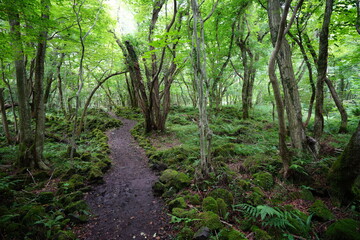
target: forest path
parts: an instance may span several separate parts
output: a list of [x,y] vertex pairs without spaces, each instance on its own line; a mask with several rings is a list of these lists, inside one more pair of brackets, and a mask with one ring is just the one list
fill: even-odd
[[116,117],[124,123],[120,128],[107,132],[111,152],[112,166],[110,170],[105,174],[104,179],[105,183],[94,187],[92,191],[87,194],[85,198],[94,216],[88,223],[83,226],[79,237],[82,239],[95,240],[104,240],[159,239],[170,239],[166,236],[166,232],[169,228],[168,224],[169,220],[164,210],[164,205],[161,199],[153,196],[152,185],[157,178],[147,165],[148,160],[143,150],[139,146],[130,133],[136,122],[134,121]]

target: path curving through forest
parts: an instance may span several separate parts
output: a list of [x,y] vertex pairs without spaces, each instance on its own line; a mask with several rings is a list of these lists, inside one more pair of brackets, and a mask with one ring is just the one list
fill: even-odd
[[112,166],[110,170],[105,174],[104,179],[105,183],[94,187],[94,189],[86,195],[85,199],[89,206],[94,217],[86,224],[82,228],[79,238],[90,240],[119,240],[142,239],[169,239],[166,234],[169,229],[169,220],[164,210],[164,205],[161,199],[153,196],[152,189],[152,184],[156,181],[157,177],[147,166],[147,158],[144,152],[136,142],[130,133],[136,122],[128,119],[118,118],[124,123],[120,128],[107,132],[111,152]]

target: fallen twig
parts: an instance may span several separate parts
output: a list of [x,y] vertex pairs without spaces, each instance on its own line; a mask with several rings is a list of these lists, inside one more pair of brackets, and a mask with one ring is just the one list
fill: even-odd
[[27,171],[30,175],[34,183],[37,184],[32,174],[29,170],[28,168]]

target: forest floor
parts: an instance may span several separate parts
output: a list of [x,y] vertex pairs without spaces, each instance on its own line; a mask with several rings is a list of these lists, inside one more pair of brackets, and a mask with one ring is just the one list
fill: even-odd
[[120,118],[123,124],[120,128],[113,130],[107,132],[111,152],[112,166],[110,170],[104,175],[104,184],[96,186],[86,195],[85,199],[88,204],[93,215],[92,219],[86,224],[82,226],[78,233],[78,237],[82,239],[116,239],[120,240],[137,239],[168,239],[167,235],[169,232],[169,218],[166,214],[164,208],[165,206],[161,199],[153,195],[152,188],[153,183],[157,180],[157,176],[148,168],[147,164],[148,160],[144,152],[135,141],[130,132],[136,123],[136,121]]

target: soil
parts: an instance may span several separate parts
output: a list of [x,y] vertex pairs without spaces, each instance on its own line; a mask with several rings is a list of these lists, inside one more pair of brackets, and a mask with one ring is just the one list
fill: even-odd
[[143,150],[138,145],[129,132],[137,122],[127,119],[119,118],[123,123],[121,128],[107,132],[111,152],[112,166],[110,170],[105,174],[104,179],[105,183],[97,186],[90,192],[86,195],[85,199],[89,206],[94,217],[88,223],[83,226],[78,235],[79,239],[98,240],[111,240],[115,239],[119,240],[142,239],[171,239],[168,235],[170,231],[169,218],[166,214],[165,206],[161,199],[154,196],[152,190],[153,183],[157,180],[157,176],[148,168],[147,163],[148,160]]

